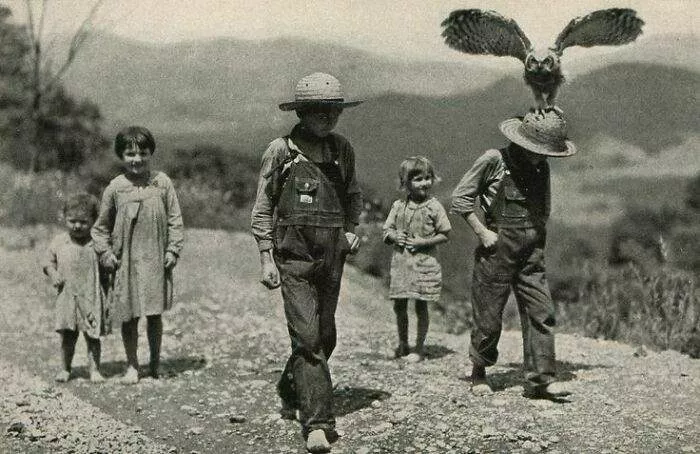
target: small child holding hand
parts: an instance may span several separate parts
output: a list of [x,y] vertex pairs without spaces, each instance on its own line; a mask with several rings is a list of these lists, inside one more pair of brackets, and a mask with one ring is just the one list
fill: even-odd
[[394,245],[391,264],[389,297],[394,301],[394,309],[396,316],[399,340],[395,353],[396,358],[409,355],[407,306],[409,298],[415,300],[415,308],[417,319],[417,327],[415,352],[421,360],[424,355],[424,344],[429,325],[428,301],[439,301],[442,284],[441,267],[436,257],[436,245],[448,241],[447,233],[452,229],[445,210],[436,198],[430,196],[430,190],[436,178],[432,164],[426,157],[409,157],[401,163],[399,173],[401,188],[406,190],[407,198],[394,201],[384,227],[384,242]]
[[81,330],[87,343],[89,376],[92,383],[105,381],[99,370],[101,351],[100,336],[108,333],[109,327],[106,318],[104,293],[100,283],[98,257],[94,250],[90,230],[97,217],[99,202],[94,196],[83,193],[70,196],[64,204],[63,215],[67,231],[56,236],[50,244],[43,268],[44,273],[48,276],[57,292],[55,307],[55,329],[60,334],[63,366],[54,379],[59,382],[65,382],[70,379],[75,347]]

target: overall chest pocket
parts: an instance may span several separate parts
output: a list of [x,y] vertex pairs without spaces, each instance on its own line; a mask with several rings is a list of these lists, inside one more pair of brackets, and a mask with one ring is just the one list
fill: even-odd
[[504,202],[502,208],[502,216],[510,218],[526,218],[529,214],[527,198],[523,194],[511,178],[507,178],[503,189],[504,191]]
[[294,182],[295,206],[302,209],[313,209],[319,206],[318,193],[319,185],[320,183],[318,179],[306,177],[295,177]]

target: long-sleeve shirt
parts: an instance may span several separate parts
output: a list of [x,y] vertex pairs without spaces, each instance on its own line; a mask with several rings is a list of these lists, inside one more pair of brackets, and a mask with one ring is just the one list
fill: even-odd
[[123,322],[139,317],[158,314],[172,307],[172,271],[165,268],[165,254],[169,252],[179,255],[182,249],[184,240],[182,216],[177,196],[172,182],[164,172],[152,172],[146,185],[136,185],[123,174],[112,180],[103,193],[99,216],[92,229],[95,250],[100,253],[110,250],[121,260],[115,274],[112,294],[114,307],[113,320]]
[[[258,245],[260,251],[268,250],[273,247],[275,203],[271,195],[272,177],[268,175],[270,171],[282,165],[289,152],[288,147],[302,154],[304,150],[300,150],[294,142],[294,129],[288,140],[281,138],[276,139],[270,143],[263,155],[258,183],[257,193],[251,216],[251,228]],[[355,172],[355,155],[352,146],[343,136],[334,133],[329,136],[329,140],[335,141],[335,148],[338,154],[337,161],[345,186],[346,197],[345,212],[346,225],[351,224],[355,225],[359,223],[359,218],[362,208],[362,196]]]
[[[475,211],[475,206],[478,199],[481,210],[487,214],[499,190],[507,168],[501,152],[496,149],[489,149],[478,158],[470,169],[466,172],[453,192],[450,213],[465,217]],[[548,189],[545,195],[545,213],[547,217],[550,213],[551,197]]]

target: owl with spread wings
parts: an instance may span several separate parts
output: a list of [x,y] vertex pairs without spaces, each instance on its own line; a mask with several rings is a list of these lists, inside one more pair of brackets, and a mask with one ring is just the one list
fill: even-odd
[[634,41],[642,32],[643,22],[632,9],[613,8],[595,11],[587,15],[571,20],[558,36],[553,46],[545,52],[536,52],[531,45],[529,40],[515,21],[496,12],[478,9],[455,10],[440,24],[443,28],[442,35],[449,47],[465,53],[515,57],[522,61],[525,67],[524,80],[532,90],[537,104],[537,109],[541,111],[553,108],[558,89],[564,80],[561,68],[560,58],[567,47],[577,46],[588,47],[603,45],[620,45]]

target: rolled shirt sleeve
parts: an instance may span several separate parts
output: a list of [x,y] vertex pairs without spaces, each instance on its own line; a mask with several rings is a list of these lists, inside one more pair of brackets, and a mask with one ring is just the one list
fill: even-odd
[[260,251],[270,250],[273,246],[273,242],[274,224],[273,220],[274,214],[274,204],[271,197],[272,191],[272,179],[273,175],[268,176],[272,169],[279,166],[283,161],[287,151],[287,147],[282,138],[278,138],[269,144],[262,158],[256,196],[251,215],[251,229]]
[[505,166],[500,151],[495,149],[488,150],[477,159],[472,166],[464,175],[452,193],[452,200],[450,209],[450,213],[462,216],[466,216],[474,211],[477,199],[479,199],[482,210],[487,211],[497,192],[499,186],[504,174]]
[[346,203],[345,210],[346,224],[356,225],[359,224],[359,220],[363,205],[362,193],[356,177],[355,162],[355,155],[354,150],[348,141],[342,138],[341,143],[342,148],[343,164],[342,171],[346,182]]

